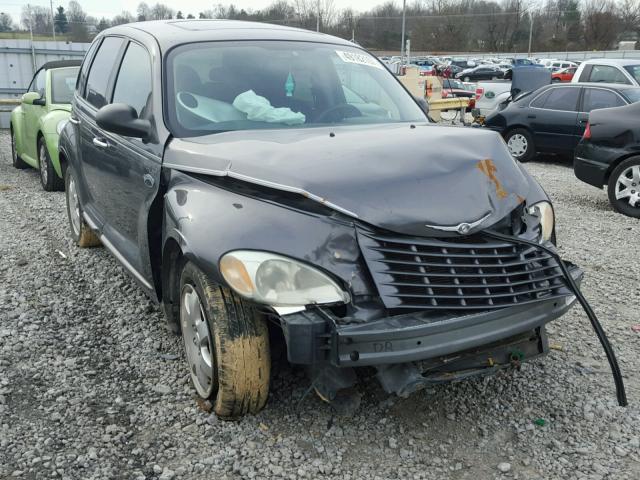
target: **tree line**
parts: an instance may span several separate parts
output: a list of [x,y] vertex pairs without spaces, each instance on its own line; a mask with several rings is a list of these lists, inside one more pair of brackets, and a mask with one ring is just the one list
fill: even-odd
[[[413,51],[446,52],[506,52],[527,51],[531,32],[532,51],[605,50],[615,48],[619,41],[640,39],[640,0],[547,0],[542,3],[529,0],[409,0],[406,12],[406,31]],[[24,6],[20,22],[16,27],[9,15],[0,12],[0,32],[20,28],[31,30],[36,34],[50,34],[53,30],[73,41],[88,41],[97,33],[111,26],[139,21],[163,19],[202,18],[234,19],[282,24],[314,30],[318,27],[323,32],[354,40],[368,49],[392,51],[399,50],[401,42],[402,7],[400,1],[388,1],[363,12],[337,8],[332,0],[276,0],[268,7],[256,10],[241,9],[232,4],[218,4],[207,10],[196,12],[182,12],[162,3],[139,3],[135,12],[124,11],[112,18],[96,18],[87,14],[77,0],[71,0],[66,7],[58,6],[52,19],[50,10],[42,6]]]

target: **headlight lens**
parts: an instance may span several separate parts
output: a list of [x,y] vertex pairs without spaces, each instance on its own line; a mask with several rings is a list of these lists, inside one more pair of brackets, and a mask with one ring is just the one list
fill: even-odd
[[541,235],[540,242],[549,241],[553,233],[555,221],[553,208],[551,204],[545,200],[541,202],[537,203],[528,208],[528,213],[539,218],[541,229]]
[[59,121],[56,127],[57,134],[60,135],[61,132],[64,127],[68,121],[67,119],[62,119],[64,120]]
[[289,258],[266,252],[238,250],[225,254],[220,261],[220,272],[233,290],[240,295],[248,299],[276,307],[289,306],[303,306],[313,304],[347,303],[350,299],[349,294],[341,289],[329,276],[314,268]]

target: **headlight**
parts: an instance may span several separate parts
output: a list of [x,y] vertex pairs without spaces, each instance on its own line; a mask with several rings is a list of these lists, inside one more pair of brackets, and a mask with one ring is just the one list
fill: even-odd
[[350,299],[349,294],[341,289],[339,285],[321,271],[292,259],[274,254],[265,252],[239,250],[225,254],[220,261],[220,272],[231,288],[240,295],[248,299],[273,306],[303,306],[313,304],[347,303]]
[[546,201],[537,203],[528,208],[528,213],[539,218],[541,229],[541,235],[540,242],[546,241],[550,240],[553,232],[555,220],[554,217],[554,213],[552,205]]
[[66,119],[59,121],[56,127],[57,134],[60,135],[62,130],[68,121],[69,120]]

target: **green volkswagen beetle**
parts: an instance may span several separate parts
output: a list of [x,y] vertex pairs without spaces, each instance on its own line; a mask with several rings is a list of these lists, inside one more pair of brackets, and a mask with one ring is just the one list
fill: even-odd
[[39,169],[42,186],[46,191],[61,190],[65,187],[58,157],[58,136],[70,116],[71,103],[81,60],[63,60],[45,63],[35,74],[27,91],[23,96],[21,105],[12,110],[10,123],[12,146],[12,160],[15,168],[22,169],[30,166]]

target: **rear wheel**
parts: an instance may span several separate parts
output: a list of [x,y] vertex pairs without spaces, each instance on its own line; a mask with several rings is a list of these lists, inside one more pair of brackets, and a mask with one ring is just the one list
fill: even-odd
[[75,177],[71,168],[67,168],[65,174],[65,193],[67,209],[71,235],[74,242],[81,248],[97,246],[101,243],[97,235],[89,227],[84,220],[77,190],[77,185]]
[[509,151],[514,158],[522,162],[530,161],[535,154],[535,148],[531,134],[525,129],[518,128],[509,131],[505,137],[505,141],[509,150]]
[[58,191],[63,189],[64,185],[63,180],[59,178],[53,167],[48,151],[46,143],[41,136],[38,140],[38,155],[40,178],[42,186],[45,191]]
[[558,78],[553,78],[552,81],[552,83],[559,83],[562,81]]
[[23,169],[28,168],[29,165],[24,162],[19,156],[17,152],[17,141],[15,132],[12,127],[11,132],[11,138],[12,160],[12,165],[17,169]]
[[620,213],[631,217],[640,218],[640,157],[633,157],[622,162],[614,169],[609,178],[608,187],[608,194],[609,200],[613,208]]
[[180,322],[189,372],[196,391],[203,398],[211,400],[215,413],[222,418],[236,418],[249,413],[255,414],[264,407],[268,396],[270,375],[270,357],[268,329],[264,319],[255,309],[228,289],[215,284],[194,263],[186,262],[180,277]]

